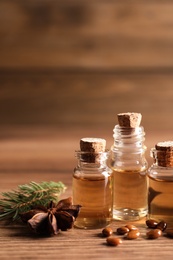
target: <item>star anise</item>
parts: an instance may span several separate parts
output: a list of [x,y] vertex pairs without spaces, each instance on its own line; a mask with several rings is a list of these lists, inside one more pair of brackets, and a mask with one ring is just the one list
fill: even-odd
[[56,235],[60,230],[65,231],[72,228],[75,221],[78,215],[81,206],[79,205],[72,205],[72,198],[70,197],[66,199],[64,199],[59,201],[57,205],[51,202],[49,206],[47,207],[37,206],[33,209],[27,212],[19,214],[23,222],[28,223],[28,224],[32,230],[36,233],[44,235]]

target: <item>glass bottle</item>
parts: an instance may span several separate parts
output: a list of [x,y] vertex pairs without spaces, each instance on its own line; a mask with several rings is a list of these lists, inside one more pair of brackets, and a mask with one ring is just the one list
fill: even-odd
[[112,170],[108,167],[106,163],[108,156],[108,151],[105,150],[105,140],[97,138],[82,138],[80,144],[81,142],[81,150],[76,152],[78,163],[74,170],[73,179],[73,203],[78,204],[82,206],[80,210],[78,217],[75,222],[75,226],[79,228],[87,229],[100,228],[107,226],[111,222],[112,218]]
[[[111,148],[110,158],[109,162],[110,166],[113,170],[113,218],[119,220],[129,220],[133,221],[138,220],[147,215],[147,169],[148,165],[145,156],[146,146],[144,145],[145,135],[144,128],[141,126],[130,124],[132,123],[127,124],[124,122],[120,125],[116,125],[113,131],[114,143]],[[129,113],[125,113],[124,115],[129,116]],[[130,114],[129,120],[132,120]]]
[[151,148],[151,156],[154,160],[154,161],[148,172],[149,183],[148,198],[148,202],[149,208],[148,217],[159,221],[163,220],[167,223],[168,227],[173,227],[173,141],[163,141],[165,142],[160,142],[155,145],[155,148]]

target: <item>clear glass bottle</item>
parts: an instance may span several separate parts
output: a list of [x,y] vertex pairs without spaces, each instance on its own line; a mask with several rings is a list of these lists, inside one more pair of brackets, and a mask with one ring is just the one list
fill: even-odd
[[159,221],[163,220],[167,223],[168,227],[173,228],[173,141],[167,141],[158,143],[155,147],[151,149],[151,156],[154,160],[154,161],[148,172],[149,183],[148,196],[148,202],[149,208],[148,217]]
[[129,220],[133,221],[138,220],[147,215],[147,169],[148,165],[145,156],[146,147],[144,144],[145,137],[144,139],[145,134],[144,130],[142,126],[134,127],[135,128],[127,127],[123,127],[117,124],[114,129],[114,143],[112,147],[111,146],[110,161],[109,159],[110,166],[113,170],[113,218],[120,220]]
[[[108,167],[106,163],[108,156],[108,151],[103,151],[97,152],[94,148],[93,151],[77,151],[76,153],[78,161],[77,167],[74,169],[73,180],[73,203],[78,204],[82,206],[79,213],[78,217],[75,222],[75,226],[79,228],[87,229],[100,228],[104,227],[111,223],[112,219],[112,182],[112,170]],[[94,140],[92,137],[92,142]]]

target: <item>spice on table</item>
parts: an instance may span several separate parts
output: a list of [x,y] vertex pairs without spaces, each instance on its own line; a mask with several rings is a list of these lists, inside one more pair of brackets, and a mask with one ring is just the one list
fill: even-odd
[[81,206],[79,205],[72,205],[72,198],[70,197],[66,199],[64,199],[59,201],[57,205],[51,202],[49,206],[47,208],[45,207],[40,207],[38,206],[34,209],[24,213],[21,213],[20,216],[23,222],[28,223],[28,224],[33,231],[38,234],[45,235],[56,235],[60,230],[65,231],[72,228],[75,221],[78,215]]
[[[117,236],[114,236],[113,233],[108,236],[106,240],[107,244],[112,246],[116,246],[122,243],[122,239],[127,240],[135,240],[140,237],[141,233],[138,227],[135,226],[129,223],[128,223],[123,226],[117,227],[116,232]],[[146,221],[147,229],[150,228],[152,228],[150,230],[146,232],[146,236],[145,239],[156,239],[162,236],[163,235],[168,237],[173,238],[173,229],[171,228],[165,228],[167,227],[167,223],[164,221],[163,220],[158,223],[158,222],[153,219],[149,219]],[[158,228],[157,227],[158,224],[158,227],[160,223],[160,228]],[[103,235],[103,231],[106,229],[103,229],[102,232]],[[110,226],[109,228],[112,230]],[[121,238],[119,237],[120,235],[121,237]]]
[[157,228],[158,222],[156,220],[152,219],[147,219],[146,222],[146,226],[147,224],[148,228],[153,228],[153,229]]
[[160,231],[165,231],[167,227],[167,223],[166,222],[162,220],[162,221],[159,222],[156,228],[162,230]]
[[130,240],[137,239],[140,235],[140,233],[138,229],[134,230],[131,230],[127,233],[126,238]]
[[14,221],[19,219],[19,214],[30,210],[37,205],[42,206],[47,206],[47,205],[51,200],[55,203],[57,203],[59,199],[59,196],[65,191],[66,187],[62,182],[52,182],[54,181],[37,183],[32,181],[28,184],[18,185],[18,189],[7,192],[5,192],[1,193],[2,198],[0,200],[0,220],[7,220]]
[[122,243],[122,239],[121,239],[117,237],[108,237],[107,240],[106,239],[108,245],[113,246],[117,246]]
[[130,224],[127,224],[124,226],[130,230],[128,231],[137,230],[139,229],[134,225]]
[[155,239],[159,238],[162,234],[162,231],[159,229],[153,229],[149,231],[146,233],[147,238],[150,239]]
[[113,231],[110,227],[107,227],[103,229],[102,232],[102,233],[104,237],[108,237],[112,235]]
[[129,230],[126,226],[122,226],[118,228],[117,229],[117,234],[120,235],[124,235],[129,232]]

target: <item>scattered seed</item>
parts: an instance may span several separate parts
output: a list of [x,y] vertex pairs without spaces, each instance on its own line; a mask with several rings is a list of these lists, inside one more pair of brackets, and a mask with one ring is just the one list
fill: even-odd
[[146,233],[147,237],[147,238],[151,239],[155,239],[159,238],[162,234],[162,231],[159,229],[154,229],[152,230],[151,230]]
[[105,228],[102,230],[103,237],[104,236],[105,237],[109,237],[111,234],[112,236],[113,230],[109,227]]
[[160,221],[157,226],[156,228],[162,230],[160,231],[164,231],[167,227],[167,223],[164,221]]
[[106,239],[108,240],[106,240],[108,245],[113,246],[117,246],[122,243],[122,240],[120,238],[116,237],[111,237],[111,236]]
[[132,230],[128,232],[126,238],[130,240],[135,239],[137,239],[140,235],[140,233],[138,229],[134,230]]
[[[159,238],[162,234],[162,232],[166,230],[166,232],[165,232],[167,236],[173,238],[173,228],[167,229],[167,223],[164,221],[157,222],[156,220],[152,219],[148,219],[147,221],[146,219],[146,224],[151,230],[146,233],[146,235],[148,239],[155,239]],[[132,240],[137,239],[140,235],[140,233],[137,227],[131,224],[126,224],[125,226],[121,226],[117,228],[117,234],[120,235],[126,235],[125,238]],[[113,236],[112,237],[113,231],[110,227],[109,227],[102,229],[102,233],[104,237],[108,237],[107,238],[106,240],[108,245],[113,246],[117,246],[122,243],[122,242],[121,238]]]
[[150,228],[157,228],[158,222],[156,220],[152,219],[148,219],[147,221],[146,219],[146,225]]
[[122,226],[118,228],[117,229],[117,234],[122,235],[123,235],[129,232],[129,230],[126,226]]
[[124,226],[126,227],[130,230],[128,231],[137,230],[139,229],[135,226],[131,224],[128,224]]

